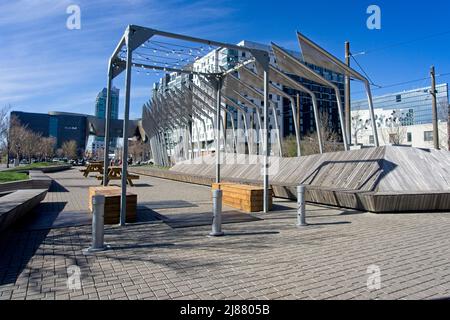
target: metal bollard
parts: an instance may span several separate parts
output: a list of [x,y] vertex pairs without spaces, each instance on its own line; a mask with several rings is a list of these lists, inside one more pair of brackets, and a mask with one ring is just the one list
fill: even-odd
[[212,191],[213,201],[213,215],[212,232],[208,235],[215,237],[223,236],[224,234],[221,229],[222,219],[222,190],[214,190]]
[[298,213],[298,219],[297,226],[300,227],[304,227],[309,225],[306,222],[306,210],[305,197],[306,187],[303,185],[297,187],[297,193]]
[[87,254],[106,250],[110,247],[104,244],[104,213],[105,197],[102,195],[96,195],[92,197],[93,216],[92,225],[92,243],[91,247],[83,250],[83,253]]

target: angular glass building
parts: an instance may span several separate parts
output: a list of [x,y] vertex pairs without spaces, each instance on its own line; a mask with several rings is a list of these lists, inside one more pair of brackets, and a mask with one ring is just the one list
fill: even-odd
[[[98,94],[96,99],[95,108],[95,115],[97,118],[104,119],[106,118],[106,111],[107,89],[103,88]],[[119,115],[119,101],[120,89],[113,87],[111,90],[111,119],[118,119]],[[117,143],[118,139],[116,138],[112,138],[109,146],[113,149],[117,147]],[[95,141],[99,142],[104,141],[104,137],[95,137]]]

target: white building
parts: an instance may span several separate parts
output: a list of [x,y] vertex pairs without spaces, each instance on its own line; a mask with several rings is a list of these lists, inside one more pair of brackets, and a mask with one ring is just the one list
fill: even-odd
[[[380,145],[398,144],[421,148],[434,148],[432,117],[432,103],[430,91],[431,87],[427,87],[378,97],[374,97],[375,114]],[[356,145],[362,145],[369,146],[374,145],[374,139],[370,123],[370,115],[365,102],[361,100],[352,103],[352,143]],[[438,110],[438,124],[439,142],[442,149],[449,150],[448,134],[449,130],[449,124],[448,119],[449,113],[448,90],[447,84],[442,84],[437,86]]]

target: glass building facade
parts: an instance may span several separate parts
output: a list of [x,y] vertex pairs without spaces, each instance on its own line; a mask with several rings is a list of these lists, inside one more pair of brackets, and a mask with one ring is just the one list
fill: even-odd
[[[407,91],[401,92],[375,97],[373,99],[375,109],[387,111],[395,111],[395,114],[399,115],[401,124],[405,126],[427,124],[432,123],[432,102],[431,87],[426,87]],[[448,91],[448,84],[441,84],[436,86],[436,92],[438,112],[438,121],[448,122],[448,108],[449,104]],[[360,110],[368,110],[368,105],[367,100],[352,101],[352,112]]]
[[[97,96],[95,106],[95,115],[96,117],[104,119],[105,118],[106,110],[107,89],[103,88],[99,93]],[[111,119],[118,119],[119,113],[119,94],[120,92],[118,88],[113,87],[111,90]]]
[[[106,119],[106,108],[107,92],[107,88],[103,88],[97,96],[95,106],[95,116],[102,119]],[[113,87],[111,90],[111,119],[119,119],[119,96],[120,92],[118,88]],[[118,140],[117,138],[111,138],[110,147],[116,149]],[[95,141],[99,142],[104,141],[104,137],[95,137]]]
[[44,137],[52,137],[56,138],[56,148],[60,148],[65,142],[75,140],[80,151],[84,151],[86,144],[86,134],[87,130],[86,125],[86,116],[68,113],[50,112],[49,114],[31,113],[15,111],[11,111],[11,117],[17,118],[21,124],[25,126],[32,131],[40,134]]

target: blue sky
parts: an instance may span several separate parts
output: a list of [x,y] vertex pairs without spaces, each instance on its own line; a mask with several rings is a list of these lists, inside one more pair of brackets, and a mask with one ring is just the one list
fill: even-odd
[[[446,1],[366,1],[362,0],[320,1],[238,1],[124,0],[74,1],[66,0],[18,0],[0,3],[0,26],[4,57],[0,69],[0,105],[12,104],[14,110],[45,112],[52,110],[73,112],[94,113],[95,96],[106,84],[107,61],[127,25],[134,24],[228,42],[236,43],[243,39],[266,43],[274,42],[290,49],[298,50],[295,34],[297,29],[337,56],[343,58],[345,41],[350,40],[353,53],[367,51],[366,55],[357,55],[358,60],[375,83],[383,86],[428,77],[430,65],[435,64],[438,74],[450,72],[450,62],[448,58],[450,50],[450,3]],[[131,117],[140,117],[142,104],[148,100],[155,77],[133,73]],[[372,4],[380,6],[382,13],[382,30],[369,30],[366,26],[366,8]],[[67,15],[66,8],[73,3],[81,7],[81,30],[67,30],[66,25]],[[379,94],[430,85],[428,79],[409,84],[374,91]],[[121,75],[113,83],[120,89],[122,99],[124,79]],[[449,81],[450,76],[438,77],[438,83]],[[354,86],[355,98],[359,96],[360,87]],[[124,106],[121,98],[121,112]]]

